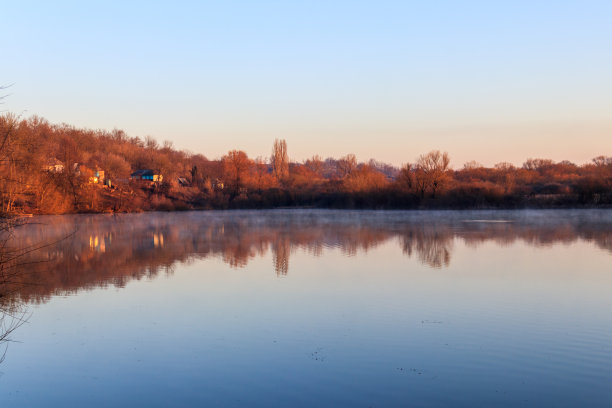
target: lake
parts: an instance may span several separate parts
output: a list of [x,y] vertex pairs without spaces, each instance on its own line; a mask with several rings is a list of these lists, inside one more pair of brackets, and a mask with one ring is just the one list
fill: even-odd
[[411,406],[612,406],[612,210],[482,211],[379,211],[275,210],[35,217],[26,225],[16,229],[8,245],[15,250],[36,249],[20,256],[16,274],[1,288],[3,311],[28,319],[12,333],[0,371],[0,407],[226,406],[378,407]]

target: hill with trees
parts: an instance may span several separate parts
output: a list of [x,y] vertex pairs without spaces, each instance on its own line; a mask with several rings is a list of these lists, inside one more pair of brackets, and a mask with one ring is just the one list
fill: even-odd
[[[416,160],[400,168],[373,160],[360,163],[353,154],[325,159],[317,155],[302,162],[291,162],[285,140],[275,140],[270,158],[250,158],[245,151],[232,150],[221,158],[212,160],[204,156],[175,149],[171,141],[160,143],[152,138],[131,137],[121,130],[101,130],[81,129],[65,124],[52,124],[36,116],[26,119],[6,113],[0,117],[0,202],[2,214],[36,213],[43,214],[90,212],[125,212],[159,210],[300,207],[355,208],[448,208],[603,207],[612,205],[612,157],[602,155],[585,164],[575,164],[568,161],[556,162],[545,159],[528,159],[520,168],[505,162],[488,168],[473,161],[453,170],[448,153],[434,151],[418,156]],[[151,177],[132,177],[138,170],[147,170]]]

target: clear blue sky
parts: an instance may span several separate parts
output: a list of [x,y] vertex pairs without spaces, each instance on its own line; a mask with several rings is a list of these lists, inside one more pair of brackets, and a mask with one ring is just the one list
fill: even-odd
[[14,83],[3,108],[87,128],[122,128],[132,136],[149,136],[174,142],[175,146],[215,158],[237,147],[252,156],[269,155],[274,138],[286,138],[291,158],[298,161],[317,153],[325,157],[354,153],[361,161],[372,157],[397,164],[413,161],[419,154],[435,148],[448,151],[456,168],[471,159],[490,165],[503,160],[520,163],[529,156],[584,162],[599,154],[612,155],[612,1],[202,1],[198,2],[112,1],[20,1],[2,4],[0,84]]

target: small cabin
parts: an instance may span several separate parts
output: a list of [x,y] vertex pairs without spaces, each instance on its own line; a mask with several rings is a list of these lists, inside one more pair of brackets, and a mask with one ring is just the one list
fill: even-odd
[[103,184],[105,179],[105,171],[98,168],[94,170],[94,176],[98,181],[98,182]]
[[52,173],[62,173],[64,170],[64,165],[61,161],[56,158],[53,158],[49,160],[45,166],[43,166],[43,170]]
[[153,170],[147,169],[141,169],[143,170],[138,170],[134,172],[130,175],[130,179],[133,180],[139,180],[157,182],[162,182],[163,178],[164,177],[160,174],[156,174]]
[[89,171],[91,171],[91,175],[89,176],[88,181],[91,184],[101,184],[105,185],[105,172],[102,170],[98,168],[94,169]]
[[83,164],[79,163],[74,163],[72,167],[75,175],[86,178],[89,184],[99,184],[106,185],[105,172],[99,168],[97,166],[93,169]]

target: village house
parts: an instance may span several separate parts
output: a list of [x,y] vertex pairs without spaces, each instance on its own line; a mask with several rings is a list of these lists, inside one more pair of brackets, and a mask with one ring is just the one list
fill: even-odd
[[134,172],[130,175],[130,180],[140,181],[141,180],[143,181],[162,182],[164,176],[160,174],[156,174],[153,170],[149,169],[142,169]]
[[97,168],[93,170],[93,176],[90,177],[89,181],[90,183],[99,184],[105,184],[105,173],[102,169]]
[[110,186],[110,180],[105,179],[105,171],[96,166],[95,170],[90,168],[85,165],[78,163],[74,163],[73,168],[75,175],[80,176],[86,177],[89,184],[101,184],[105,185]]
[[56,158],[53,158],[48,161],[46,165],[43,166],[43,171],[45,171],[53,173],[62,173],[64,170],[64,165],[61,161]]

